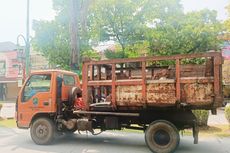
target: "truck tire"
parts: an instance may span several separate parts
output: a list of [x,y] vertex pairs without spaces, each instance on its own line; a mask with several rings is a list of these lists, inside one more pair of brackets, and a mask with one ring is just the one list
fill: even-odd
[[68,105],[71,107],[75,106],[74,105],[74,104],[76,97],[81,97],[82,95],[82,90],[78,87],[73,87],[69,90],[68,97]]
[[145,133],[145,141],[150,150],[154,153],[171,153],[175,151],[179,144],[180,140],[179,132],[178,131],[176,127],[171,123],[165,120],[159,120],[152,122],[146,130]]
[[37,144],[40,145],[45,145],[49,144],[53,141],[55,132],[55,128],[54,124],[50,119],[46,118],[39,118],[35,120],[32,124],[30,128],[30,132],[32,140]]

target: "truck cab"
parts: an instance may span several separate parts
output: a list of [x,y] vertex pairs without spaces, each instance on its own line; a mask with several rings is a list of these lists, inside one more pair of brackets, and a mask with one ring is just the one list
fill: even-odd
[[69,99],[69,92],[71,88],[76,87],[80,88],[80,84],[79,77],[74,73],[66,71],[60,70],[47,70],[45,71],[41,71],[33,72],[28,78],[25,82],[18,95],[16,108],[17,114],[16,113],[17,126],[20,128],[29,128],[32,120],[38,117],[47,114],[53,116],[57,114],[58,97],[62,103],[67,103]]

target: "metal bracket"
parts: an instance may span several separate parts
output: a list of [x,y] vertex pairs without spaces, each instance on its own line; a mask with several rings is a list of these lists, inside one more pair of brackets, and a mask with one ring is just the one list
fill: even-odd
[[195,122],[194,120],[193,131],[194,144],[198,144],[198,137],[199,131],[199,127],[196,120]]

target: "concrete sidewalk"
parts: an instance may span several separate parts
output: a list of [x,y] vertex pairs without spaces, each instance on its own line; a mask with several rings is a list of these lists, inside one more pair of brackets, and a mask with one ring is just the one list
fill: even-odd
[[220,108],[218,109],[217,110],[217,115],[212,115],[210,111],[210,113],[208,121],[208,122],[209,127],[211,125],[224,125],[229,124],[226,118],[225,119],[224,108]]
[[15,116],[15,103],[11,102],[13,103],[3,103],[2,102],[3,106],[0,112],[0,117],[8,119],[9,118],[14,118]]

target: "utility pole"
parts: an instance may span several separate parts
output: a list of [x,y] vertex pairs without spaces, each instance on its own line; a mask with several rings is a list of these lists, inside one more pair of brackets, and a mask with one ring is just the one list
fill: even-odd
[[30,4],[30,0],[27,0],[27,14],[26,29],[26,49],[25,53],[26,52],[25,58],[26,62],[25,60],[26,66],[26,76],[27,78],[30,72],[30,48],[29,33],[29,27],[30,29],[29,24],[29,12]]
[[26,48],[24,47],[23,46],[23,50],[22,52],[20,47],[19,40],[20,37],[24,40],[25,46],[27,42],[26,41],[25,37],[21,34],[17,36],[17,50],[20,58],[19,59],[22,65],[22,82],[23,84],[26,78],[25,63],[25,52]]
[[73,71],[79,74],[79,66],[80,54],[79,31],[78,32],[79,26],[79,22],[78,24],[79,19],[79,15],[77,15],[78,11],[80,11],[79,6],[77,2],[79,1],[77,0],[70,0],[70,29],[71,51],[71,59],[70,63],[72,71]]

